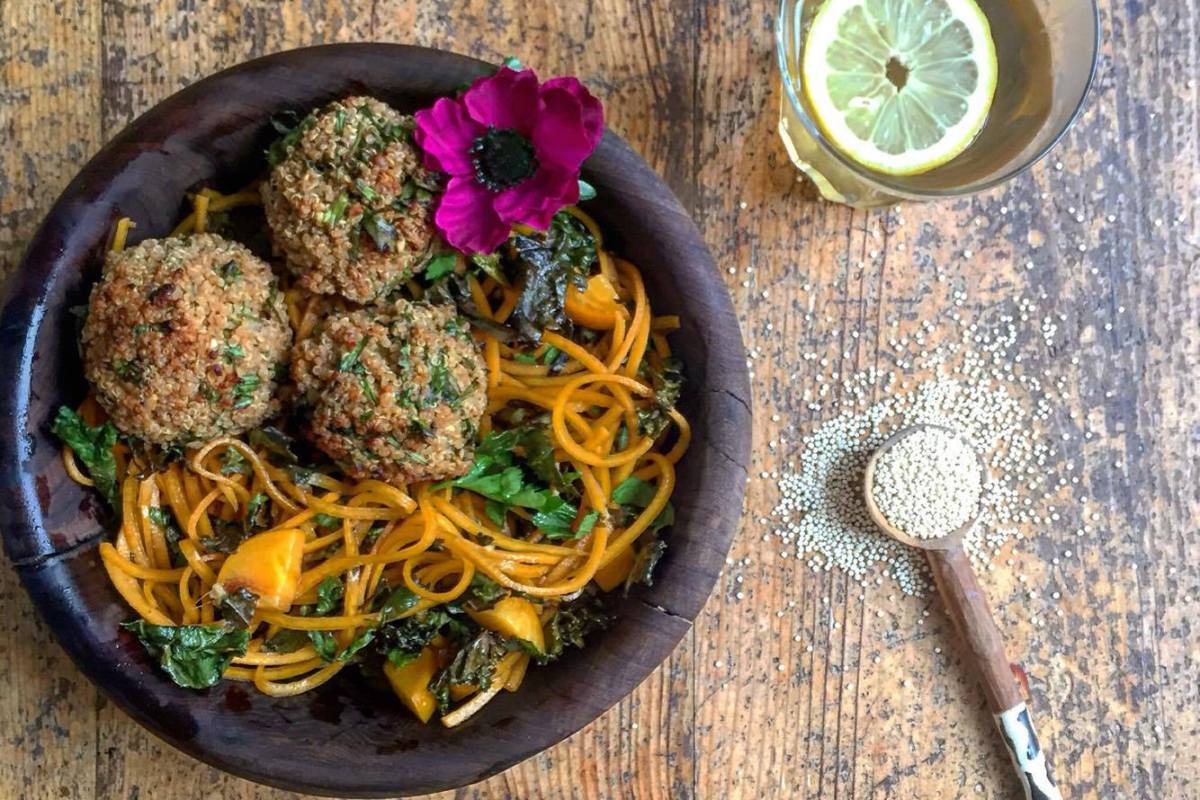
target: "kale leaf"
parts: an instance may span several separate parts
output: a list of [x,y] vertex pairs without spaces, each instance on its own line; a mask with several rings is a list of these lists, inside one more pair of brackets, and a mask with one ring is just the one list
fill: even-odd
[[225,592],[218,586],[214,588],[214,594],[220,594],[218,605],[223,619],[238,628],[248,628],[259,603],[259,596],[248,588],[242,586],[233,592]]
[[331,662],[337,657],[337,644],[331,632],[326,630],[311,630],[306,633],[310,641],[319,656],[326,662]]
[[[644,537],[645,541],[636,550],[634,563],[625,583],[626,594],[637,583],[652,585],[652,573],[666,549],[666,544],[658,538],[658,531],[674,523],[674,508],[669,501],[663,509],[651,523]],[[613,501],[621,505],[623,517],[619,524],[628,524],[644,509],[650,504],[656,492],[653,484],[631,476],[616,487],[612,494]]]
[[436,609],[422,612],[381,626],[377,629],[374,641],[376,649],[383,654],[396,666],[400,666],[417,657],[423,648],[428,645],[443,628],[448,628],[456,638],[461,638],[468,630],[463,622],[454,619],[446,610]]
[[514,266],[523,287],[509,321],[523,340],[538,342],[544,329],[557,331],[570,330],[571,324],[565,313],[565,298],[568,285],[574,282],[582,291],[586,286],[586,278],[597,257],[595,240],[583,225],[566,211],[560,211],[554,217],[546,234],[530,235],[519,234],[510,238],[503,251],[506,261]]
[[635,555],[634,562],[625,581],[624,590],[627,595],[635,584],[653,585],[653,572],[666,550],[666,543],[659,539],[656,535],[652,535],[649,540],[639,547]]
[[227,623],[199,625],[161,626],[138,620],[121,626],[136,635],[150,655],[158,660],[161,666],[178,685],[187,688],[207,688],[216,684],[234,657],[245,654],[250,635],[248,630],[235,628]]
[[291,653],[297,651],[310,642],[306,632],[292,629],[281,629],[262,644],[262,651],[272,653]]
[[489,608],[502,598],[508,594],[507,589],[480,572],[476,572],[473,576],[465,596],[464,605],[475,611],[479,611]]
[[330,576],[322,580],[317,589],[318,601],[314,612],[318,615],[326,615],[335,608],[343,596],[344,590],[342,581],[338,577]]
[[118,432],[114,425],[107,421],[98,426],[90,426],[72,409],[61,406],[52,424],[52,432],[72,449],[89,474],[97,489],[113,509],[120,511],[121,505],[120,487],[117,479],[115,458],[112,451],[117,442]]
[[397,619],[403,614],[416,606],[420,598],[407,587],[401,586],[389,592],[384,598],[379,611],[381,624],[385,624]]
[[674,358],[664,359],[660,368],[645,368],[644,374],[649,380],[655,392],[655,405],[649,409],[639,410],[637,415],[641,434],[651,438],[657,438],[668,426],[670,422],[669,412],[673,410],[678,402],[684,380],[682,362]]
[[458,650],[450,664],[442,670],[429,686],[443,711],[450,706],[449,690],[451,685],[473,685],[482,690],[488,689],[491,685],[498,663],[512,649],[508,641],[490,630],[482,630]]
[[596,595],[561,605],[546,625],[546,648],[543,654],[534,656],[539,664],[544,664],[561,656],[567,646],[583,647],[585,637],[593,631],[608,627],[613,618],[604,607],[602,596]]

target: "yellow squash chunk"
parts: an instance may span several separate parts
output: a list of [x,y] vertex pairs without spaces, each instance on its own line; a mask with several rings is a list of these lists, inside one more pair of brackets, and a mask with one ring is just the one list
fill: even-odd
[[472,619],[480,625],[508,637],[515,637],[529,642],[544,651],[545,643],[542,625],[536,609],[532,603],[522,598],[511,596],[498,601],[492,608],[482,611],[467,611]]
[[622,551],[607,564],[596,572],[593,579],[598,586],[605,591],[611,591],[624,583],[634,563],[633,547],[628,547]]
[[428,687],[438,667],[436,653],[434,648],[426,646],[416,659],[400,667],[394,666],[389,659],[384,661],[383,670],[395,694],[406,707],[423,722],[428,722],[436,707],[436,699]]
[[450,697],[453,702],[458,702],[478,692],[479,688],[473,684],[451,684],[449,688]]
[[616,316],[623,311],[615,289],[610,281],[601,273],[588,278],[586,291],[582,292],[572,284],[569,284],[566,292],[564,308],[568,316],[585,327],[598,330],[607,330],[613,328]]
[[524,678],[530,662],[530,656],[527,654],[522,654],[514,663],[505,680],[504,687],[506,691],[512,692],[516,692],[519,688]]
[[255,593],[259,598],[259,607],[283,611],[289,609],[294,599],[301,571],[304,541],[304,533],[298,529],[284,529],[255,535],[242,542],[234,553],[225,560],[219,572],[217,584],[226,592],[232,593],[244,587]]

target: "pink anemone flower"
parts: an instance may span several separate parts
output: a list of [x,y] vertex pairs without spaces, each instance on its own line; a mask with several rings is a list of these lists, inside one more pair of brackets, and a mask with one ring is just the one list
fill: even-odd
[[434,224],[449,244],[465,253],[490,253],[506,240],[514,223],[546,231],[556,211],[579,200],[579,168],[600,142],[604,128],[602,104],[574,77],[559,77],[540,83],[532,69],[517,71],[503,66],[496,74],[478,79],[458,98],[440,98],[429,108],[416,112],[414,139],[424,152],[426,168],[448,174],[448,181],[435,209]]

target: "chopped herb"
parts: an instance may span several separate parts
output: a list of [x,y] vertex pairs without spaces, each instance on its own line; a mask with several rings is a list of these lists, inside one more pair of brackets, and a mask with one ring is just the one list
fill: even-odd
[[119,510],[121,506],[120,488],[117,478],[116,461],[112,451],[118,440],[118,431],[112,423],[107,421],[97,426],[88,425],[74,410],[61,405],[51,426],[52,432],[65,444],[70,447],[93,481],[96,488],[113,509]]
[[217,270],[223,282],[227,284],[242,276],[241,268],[236,260],[231,259],[222,264]]
[[359,360],[362,353],[369,342],[371,337],[368,336],[361,339],[354,348],[354,349],[342,355],[338,363],[338,370],[345,372],[354,370],[359,364]]
[[140,336],[151,331],[164,334],[172,332],[172,324],[170,320],[163,320],[163,321],[151,323],[139,323],[132,326],[131,330],[134,336]]
[[320,219],[323,224],[329,227],[336,225],[342,219],[349,204],[349,195],[345,192],[341,192],[334,202],[323,211]]
[[374,190],[366,181],[358,177],[355,181],[355,187],[359,195],[369,202],[373,202],[378,198],[378,194]]
[[138,620],[121,626],[136,635],[149,654],[158,660],[160,665],[177,684],[186,688],[207,688],[216,684],[235,656],[245,655],[251,633],[245,629],[239,629],[227,623],[201,625],[161,626]]
[[363,215],[362,228],[370,237],[374,243],[376,250],[380,252],[390,252],[394,249],[397,236],[397,229],[380,214],[376,212],[368,211]]
[[110,363],[114,371],[121,379],[140,385],[144,379],[144,370],[140,363],[137,359],[115,359]]
[[462,393],[449,370],[446,360],[446,352],[443,350],[436,353],[431,360],[430,367],[430,376],[429,387],[433,394],[433,399],[442,401],[454,405],[461,401]]
[[550,344],[543,353],[541,360],[544,365],[551,365],[558,359],[562,352],[556,347]]
[[338,109],[335,115],[334,129],[336,134],[341,134],[344,129],[346,118],[346,113],[344,109]]
[[224,475],[238,474],[245,475],[249,475],[252,471],[251,466],[238,450],[232,447],[227,447],[220,457],[221,465],[220,472]]
[[526,353],[517,353],[513,355],[513,360],[521,363],[530,364],[537,364],[537,359],[532,354]]
[[230,363],[240,359],[244,358],[245,354],[244,348],[240,344],[232,343],[225,346],[223,350],[223,356],[226,361]]
[[232,408],[237,409],[245,408],[253,403],[253,394],[261,385],[261,378],[256,374],[250,374],[242,376],[234,387],[233,392],[234,403]]
[[359,374],[359,380],[360,386],[370,402],[374,405],[378,405],[378,398],[369,376],[365,374]]
[[451,253],[448,253],[436,256],[430,260],[425,269],[424,275],[427,280],[432,282],[454,271],[457,265],[457,256]]

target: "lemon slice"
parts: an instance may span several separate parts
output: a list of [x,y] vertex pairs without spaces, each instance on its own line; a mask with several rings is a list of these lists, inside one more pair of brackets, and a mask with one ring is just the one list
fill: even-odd
[[818,11],[806,39],[802,68],[804,89],[817,122],[831,141],[852,160],[870,169],[890,175],[917,175],[952,160],[971,143],[985,122],[994,94],[997,74],[996,55],[989,24],[974,0],[829,0]]

